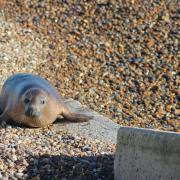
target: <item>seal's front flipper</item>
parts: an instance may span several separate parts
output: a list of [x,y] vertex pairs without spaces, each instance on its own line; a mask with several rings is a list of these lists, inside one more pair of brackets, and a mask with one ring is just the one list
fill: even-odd
[[0,128],[5,128],[7,126],[8,116],[6,111],[2,112],[2,114],[0,116]]
[[0,117],[3,112],[2,107],[1,96],[0,99]]
[[64,108],[64,109],[61,115],[67,119],[68,120],[74,122],[86,122],[93,118],[93,116],[89,116],[84,114],[75,113],[70,111],[68,108]]
[[0,128],[6,128],[7,126],[7,125],[6,121],[1,121],[0,124]]

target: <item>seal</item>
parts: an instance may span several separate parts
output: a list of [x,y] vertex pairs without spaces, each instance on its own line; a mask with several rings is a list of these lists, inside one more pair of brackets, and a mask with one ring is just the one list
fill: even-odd
[[1,126],[5,126],[7,122],[10,122],[10,120],[19,124],[23,124],[32,127],[44,127],[52,123],[56,120],[59,115],[63,116],[67,120],[75,122],[82,122],[89,121],[93,116],[89,116],[72,112],[66,105],[56,88],[47,80],[37,75],[23,73],[19,73],[9,77],[5,82],[2,88],[0,98],[0,110],[1,108],[0,122]]

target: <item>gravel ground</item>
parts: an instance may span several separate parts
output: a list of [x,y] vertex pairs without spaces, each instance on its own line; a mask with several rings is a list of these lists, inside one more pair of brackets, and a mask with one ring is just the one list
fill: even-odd
[[46,57],[48,53],[48,46],[47,41],[40,36],[34,31],[30,30],[32,29],[24,28],[20,27],[19,24],[15,23],[10,20],[7,20],[4,15],[3,10],[0,10],[0,81],[0,87],[7,78],[10,75],[17,72],[26,72],[30,73],[35,72],[36,67],[40,64],[46,62]]
[[114,156],[113,154],[115,147],[113,146],[105,145],[98,140],[92,141],[78,136],[74,136],[66,132],[56,131],[51,127],[42,129],[26,129],[18,127],[12,127],[10,126],[6,129],[1,130],[0,141],[0,180],[2,177],[12,179],[47,179],[51,180],[56,179],[78,179],[76,180],[85,179],[113,179],[113,160]]
[[[59,90],[64,97],[73,98],[77,100],[98,112],[107,116],[119,124],[124,125],[157,129],[180,132],[180,89],[179,62],[180,56],[179,49],[179,2],[174,0],[170,1],[159,0],[145,1],[136,0],[112,1],[103,0],[93,1],[75,1],[57,0],[49,1],[27,0],[23,1],[17,0],[0,0],[0,77],[1,85],[8,75],[17,72],[31,72],[39,74],[52,82]],[[102,180],[104,175],[100,174],[97,168],[101,167],[100,171],[106,175],[107,170],[96,162],[109,162],[110,167],[108,171],[112,170],[112,161],[107,160],[110,156],[101,156],[102,149],[104,145],[98,144],[100,151],[93,156],[92,148],[89,155],[85,154],[83,158],[77,155],[77,161],[68,154],[56,155],[51,154],[54,151],[49,152],[48,160],[56,164],[49,169],[54,168],[53,172],[60,178],[68,176],[67,174],[63,174],[66,170],[55,168],[57,164],[61,162],[69,171],[69,178],[75,177],[79,169],[74,169],[66,163],[70,161],[73,165],[83,160],[85,167],[80,167],[81,174],[85,173],[90,178],[97,178],[92,169],[86,168],[86,159],[90,164],[95,162],[97,166],[95,171]],[[38,145],[40,150],[36,150],[37,154],[31,156],[32,161],[28,159],[30,155],[26,152],[27,148],[21,150],[24,154],[27,160],[23,159],[20,163],[17,160],[16,166],[26,167],[25,172],[31,172],[33,168],[38,168],[37,174],[48,173],[48,171],[43,171],[44,165],[44,157],[37,155],[45,147]],[[7,130],[11,139],[7,138],[7,143],[15,137],[17,129],[9,128],[1,134],[2,145]],[[44,132],[39,130],[37,134],[33,134],[35,131],[31,129],[26,131],[34,136],[38,137]],[[43,135],[38,141],[48,140],[48,136]],[[8,172],[10,168],[8,168],[4,165],[1,172]],[[22,137],[25,137],[24,129],[18,129]],[[69,148],[76,154],[73,142]],[[8,147],[1,147],[2,151],[8,152]],[[7,167],[11,164],[2,159],[2,163],[6,163]],[[113,147],[111,144],[109,152],[113,152]],[[36,149],[36,141],[34,145],[32,151]],[[56,135],[52,135],[51,139],[55,139]],[[60,147],[58,152],[64,151]],[[81,139],[82,143],[87,140]],[[35,160],[36,164],[30,163]],[[67,142],[63,142],[65,147]],[[9,147],[10,152],[13,148]],[[25,162],[29,162],[28,166]],[[90,144],[94,142],[87,142]]]

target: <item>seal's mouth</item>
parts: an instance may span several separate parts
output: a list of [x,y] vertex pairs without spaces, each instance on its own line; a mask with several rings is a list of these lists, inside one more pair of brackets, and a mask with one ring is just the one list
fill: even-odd
[[25,115],[28,117],[36,118],[40,116],[40,111],[39,113],[36,109],[32,108],[29,107],[25,112]]

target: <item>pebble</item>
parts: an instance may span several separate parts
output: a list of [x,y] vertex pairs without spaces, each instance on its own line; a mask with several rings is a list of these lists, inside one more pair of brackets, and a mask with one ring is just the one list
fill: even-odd
[[19,178],[20,180],[23,176],[23,173],[15,173],[15,177]]

